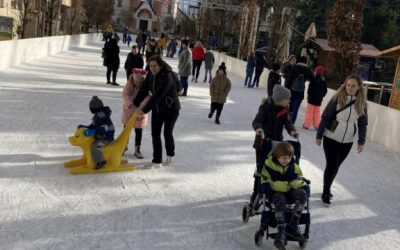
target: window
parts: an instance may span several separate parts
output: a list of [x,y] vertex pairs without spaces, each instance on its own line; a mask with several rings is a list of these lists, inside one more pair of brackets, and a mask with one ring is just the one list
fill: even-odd
[[4,0],[0,0],[0,8],[4,7]]
[[122,7],[122,0],[118,0],[117,5],[117,7]]
[[17,0],[12,0],[11,3],[11,7],[12,9],[16,9],[17,7]]

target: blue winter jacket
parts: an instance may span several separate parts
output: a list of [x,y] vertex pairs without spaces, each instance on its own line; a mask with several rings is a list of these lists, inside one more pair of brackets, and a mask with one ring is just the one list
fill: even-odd
[[111,120],[111,109],[107,106],[105,106],[97,111],[94,115],[92,119],[92,123],[89,126],[90,129],[94,129],[96,131],[94,135],[97,140],[102,140],[113,141],[114,139],[115,129],[112,121]]

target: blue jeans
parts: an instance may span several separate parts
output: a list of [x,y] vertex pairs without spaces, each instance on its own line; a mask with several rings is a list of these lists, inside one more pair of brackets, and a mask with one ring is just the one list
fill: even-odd
[[182,85],[183,91],[183,96],[186,96],[187,95],[188,85],[188,78],[190,77],[186,76],[180,76],[180,81]]
[[248,68],[246,71],[246,76],[244,85],[245,87],[250,86],[252,79],[253,74],[254,72],[254,68],[250,70]]
[[292,122],[294,125],[297,118],[298,112],[298,111],[302,102],[302,99],[300,99],[292,98],[290,101],[289,110],[291,113],[292,117]]

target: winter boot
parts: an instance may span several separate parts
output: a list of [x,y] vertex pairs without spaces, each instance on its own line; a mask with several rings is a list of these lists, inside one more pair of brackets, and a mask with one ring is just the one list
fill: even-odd
[[293,239],[299,241],[301,241],[305,239],[299,228],[299,223],[300,217],[302,213],[303,207],[304,209],[304,204],[300,204],[297,200],[295,207],[295,210],[294,210],[289,224],[287,225],[286,230],[286,235],[290,236]]
[[164,165],[168,166],[172,164],[173,158],[173,156],[167,156],[166,160],[164,164]]
[[151,162],[153,163],[145,164],[144,168],[146,169],[161,168],[162,168],[162,164],[160,163],[155,163]]
[[140,150],[140,145],[136,145],[135,147],[135,151],[134,156],[139,159],[143,159],[144,158]]
[[216,115],[215,123],[219,125],[220,123],[219,117],[217,116]]
[[329,207],[331,203],[330,200],[330,195],[328,194],[322,194],[321,199],[322,202],[324,206]]
[[277,226],[277,230],[278,230],[275,236],[274,244],[276,248],[280,250],[284,250],[286,249],[285,244],[286,246],[287,242],[285,234],[285,225],[284,218],[282,212],[277,212],[276,214]]
[[95,169],[99,169],[106,165],[107,161],[101,161],[97,163],[95,167]]
[[214,112],[209,111],[211,112],[208,114],[208,118],[211,119],[212,117]]

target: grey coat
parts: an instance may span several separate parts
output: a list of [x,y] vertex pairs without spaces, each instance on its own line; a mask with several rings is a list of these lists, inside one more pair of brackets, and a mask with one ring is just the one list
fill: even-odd
[[213,53],[211,51],[207,51],[205,54],[205,59],[204,57],[205,65],[205,69],[211,69],[212,71],[215,61],[215,59]]
[[184,76],[189,76],[191,75],[192,63],[192,59],[191,52],[186,48],[187,49],[183,49],[179,56],[178,70],[178,74],[181,76],[186,77]]

